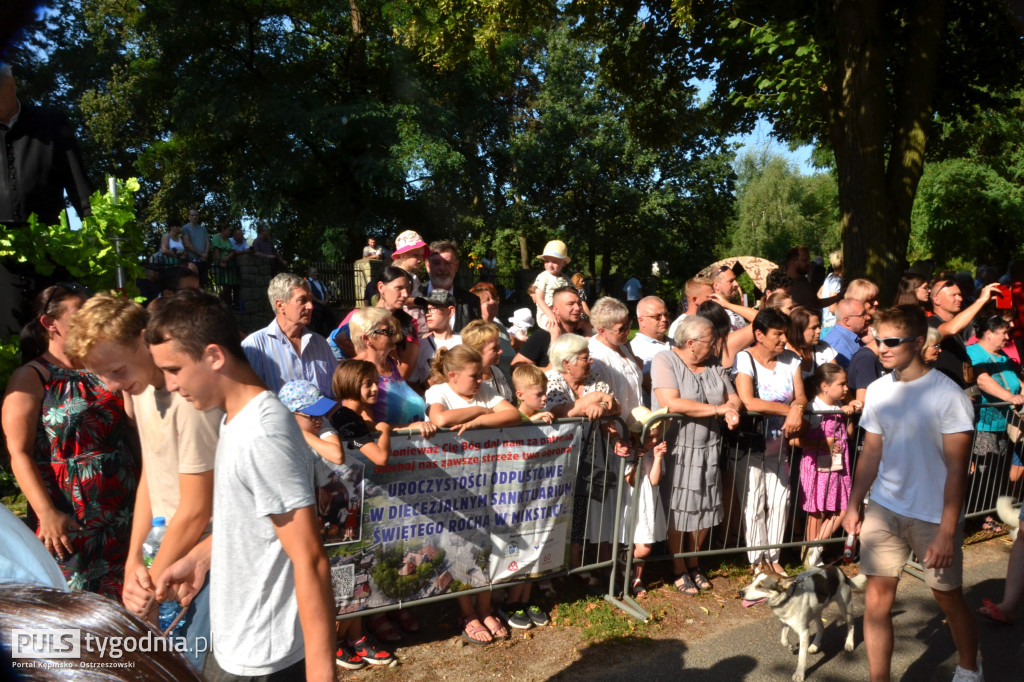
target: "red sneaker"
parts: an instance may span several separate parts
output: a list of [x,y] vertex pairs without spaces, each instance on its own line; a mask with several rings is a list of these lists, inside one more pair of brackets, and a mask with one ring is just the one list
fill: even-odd
[[365,635],[356,642],[349,642],[349,646],[353,649],[355,654],[362,658],[362,660],[371,665],[389,665],[397,660],[392,654],[386,651],[376,648]]
[[341,643],[336,653],[336,664],[340,667],[350,670],[359,670],[366,667],[367,664],[360,655],[356,654],[347,644]]

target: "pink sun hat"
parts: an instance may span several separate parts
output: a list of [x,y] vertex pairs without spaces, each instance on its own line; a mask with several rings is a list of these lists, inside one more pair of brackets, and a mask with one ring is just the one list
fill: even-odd
[[428,246],[417,232],[408,229],[397,236],[395,242],[396,247],[392,254],[393,257],[422,248],[424,259],[429,258],[430,254],[430,250]]

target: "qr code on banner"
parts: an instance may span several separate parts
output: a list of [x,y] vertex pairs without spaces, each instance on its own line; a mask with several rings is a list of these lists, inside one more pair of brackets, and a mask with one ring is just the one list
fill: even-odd
[[354,593],[355,577],[355,564],[347,564],[331,567],[331,575],[332,589],[336,599],[351,599]]

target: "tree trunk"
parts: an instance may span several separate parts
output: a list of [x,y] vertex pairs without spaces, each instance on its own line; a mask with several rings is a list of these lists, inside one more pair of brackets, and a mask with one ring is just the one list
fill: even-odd
[[836,159],[844,259],[844,278],[848,281],[858,277],[878,278],[877,261],[872,257],[880,249],[886,250],[888,245],[880,243],[890,239],[887,223],[888,205],[884,183],[886,114],[884,70],[885,60],[878,0],[837,0],[834,4],[836,16],[837,57],[828,95],[829,101],[829,131]]
[[349,0],[351,20],[353,35],[358,37],[363,35],[365,31],[362,24],[362,19],[361,12],[355,0]]
[[526,238],[523,234],[519,234],[518,238],[520,249],[521,266],[523,270],[529,269],[529,264],[528,247]]
[[938,54],[943,45],[945,0],[917,0],[908,18],[910,25],[906,62],[902,70],[904,81],[894,85],[896,133],[892,141],[886,176],[887,191],[891,209],[892,250],[878,254],[884,274],[883,289],[895,294],[898,279],[907,266],[906,257],[909,242],[912,210],[917,188],[923,172],[927,136],[933,114],[932,104],[938,73]]
[[[829,130],[838,173],[845,278],[866,277],[881,286],[880,301],[887,302],[894,297],[898,280],[905,269],[913,202],[923,170],[925,147],[937,74],[938,52],[941,46],[945,0],[918,0],[906,16],[910,25],[903,82],[894,84],[893,102],[887,102],[884,46],[879,0],[836,0],[837,69],[831,80],[829,96]],[[895,124],[891,138],[886,139],[891,119]]]

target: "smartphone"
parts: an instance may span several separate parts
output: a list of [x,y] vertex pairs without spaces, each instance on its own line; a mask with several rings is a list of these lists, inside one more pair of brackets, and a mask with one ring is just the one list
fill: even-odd
[[996,309],[1013,309],[1012,297],[1009,286],[1004,285],[999,285],[996,291]]

